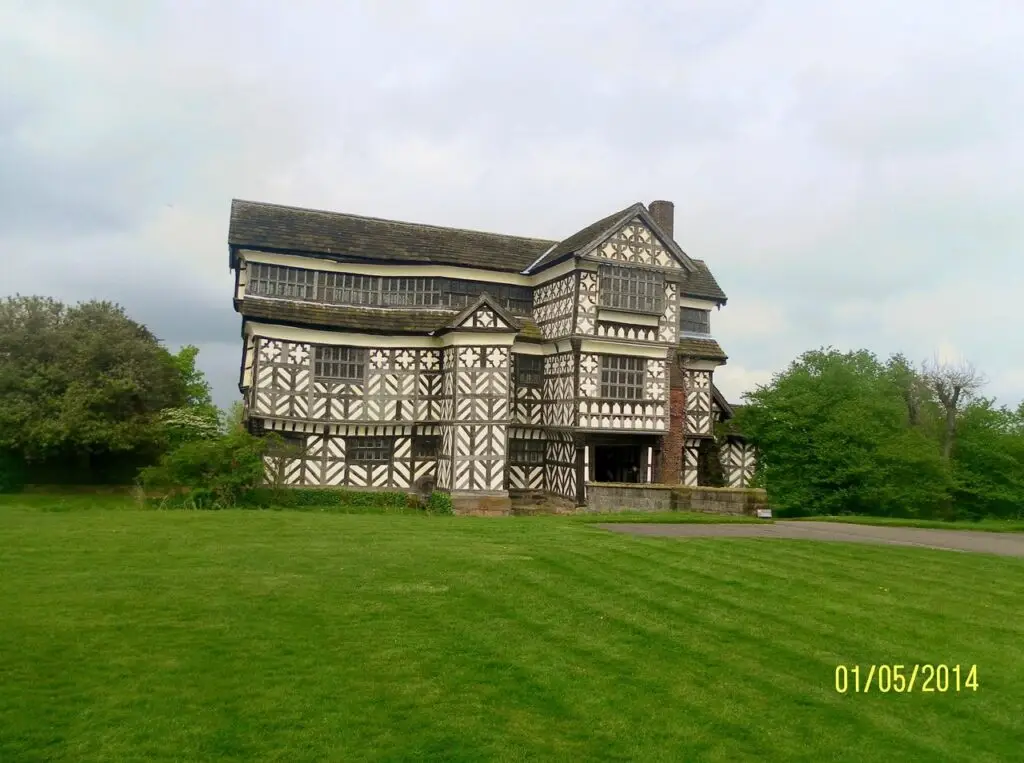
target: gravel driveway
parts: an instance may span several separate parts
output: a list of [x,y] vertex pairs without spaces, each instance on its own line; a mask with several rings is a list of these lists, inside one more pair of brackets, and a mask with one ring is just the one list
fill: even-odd
[[831,522],[777,521],[771,524],[630,524],[609,523],[596,525],[612,532],[649,536],[686,537],[739,537],[778,538],[869,543],[914,546],[936,549],[975,552],[1024,557],[1024,533],[1001,533],[861,525]]

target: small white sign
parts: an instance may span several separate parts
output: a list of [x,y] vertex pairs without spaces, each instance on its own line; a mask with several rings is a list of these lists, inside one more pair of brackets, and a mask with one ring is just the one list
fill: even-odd
[[766,519],[772,519],[772,513],[771,509],[758,509],[756,513],[757,513],[757,518]]

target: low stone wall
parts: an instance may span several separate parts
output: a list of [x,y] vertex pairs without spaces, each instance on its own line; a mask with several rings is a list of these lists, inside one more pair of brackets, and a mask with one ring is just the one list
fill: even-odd
[[738,515],[756,515],[758,509],[768,509],[767,495],[763,489],[741,488],[686,487],[674,485],[619,483],[588,483],[586,488],[587,494],[587,505],[582,511],[598,513],[632,511],[651,512],[686,511]]
[[675,499],[674,510],[723,514],[756,516],[757,511],[769,508],[766,490],[756,488],[674,487],[673,492]]
[[658,512],[673,511],[673,494],[674,486],[654,484],[616,483],[587,483],[586,487],[587,505],[581,511],[597,513],[631,511]]

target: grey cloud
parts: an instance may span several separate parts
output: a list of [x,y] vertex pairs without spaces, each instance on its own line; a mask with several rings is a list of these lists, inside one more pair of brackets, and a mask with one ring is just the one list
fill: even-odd
[[[731,299],[725,312],[762,298],[782,307],[777,335],[767,336],[725,321],[722,338],[733,364],[755,372],[778,369],[804,349],[834,343],[926,355],[944,336],[858,317],[858,306],[923,293],[948,294],[952,282],[978,294],[1024,275],[1015,253],[1024,232],[1017,212],[1024,201],[1024,147],[1015,131],[1023,71],[1012,42],[1021,14],[979,1],[968,22],[931,4],[866,2],[844,8],[802,0],[663,3],[305,3],[287,8],[251,3],[103,3],[39,2],[0,10],[0,69],[18,73],[0,82],[0,252],[6,291],[39,291],[72,300],[101,296],[119,301],[170,344],[197,343],[221,403],[232,399],[237,374],[238,328],[225,261],[228,201],[235,196],[530,235],[560,237],[630,202],[658,197],[676,200],[679,238],[688,253],[707,260]],[[998,330],[1020,333],[1019,317],[994,328],[992,311],[978,311],[952,339],[1003,380],[1000,395],[1024,395]]]

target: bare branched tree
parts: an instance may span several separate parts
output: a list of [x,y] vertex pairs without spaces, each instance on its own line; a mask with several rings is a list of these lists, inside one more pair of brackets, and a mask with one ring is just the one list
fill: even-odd
[[951,456],[955,439],[958,416],[963,409],[976,395],[986,382],[984,377],[974,366],[966,362],[952,363],[940,361],[937,357],[922,364],[922,377],[936,396],[943,409],[945,420],[942,447],[942,456],[947,462]]

